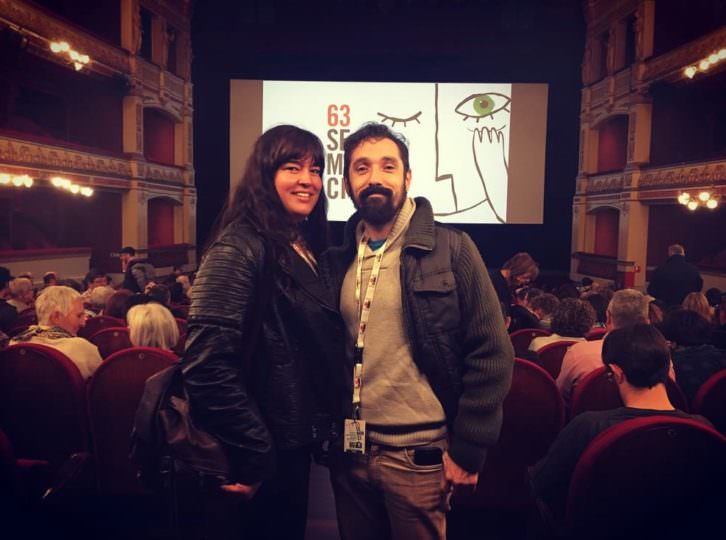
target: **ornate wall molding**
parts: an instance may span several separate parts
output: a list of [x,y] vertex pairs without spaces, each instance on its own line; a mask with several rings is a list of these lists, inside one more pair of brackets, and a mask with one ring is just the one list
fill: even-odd
[[589,177],[586,183],[586,191],[588,194],[595,193],[612,193],[622,191],[624,184],[624,173],[618,173],[616,174],[610,174],[594,176]]
[[131,168],[129,162],[123,159],[53,146],[0,136],[0,162],[41,167],[46,167],[63,172],[63,171],[126,177],[131,176]]
[[139,171],[141,177],[151,181],[160,181],[180,185],[184,183],[183,173],[183,169],[176,167],[166,166],[153,163],[147,163],[145,164],[140,164]]
[[645,63],[645,68],[643,76],[644,81],[653,81],[661,78],[665,78],[676,73],[680,76],[681,70],[688,65],[700,60],[706,56],[721,48],[726,41],[726,26],[725,26],[699,39],[695,40],[673,50],[659,56],[652,58]]
[[726,160],[719,160],[706,163],[671,166],[643,169],[639,183],[639,187],[685,187],[690,185],[705,184],[726,184]]

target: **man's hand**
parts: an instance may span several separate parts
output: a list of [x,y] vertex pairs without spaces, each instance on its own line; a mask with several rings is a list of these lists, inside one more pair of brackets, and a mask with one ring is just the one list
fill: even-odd
[[236,494],[243,498],[243,500],[247,501],[251,500],[260,486],[262,482],[258,482],[251,485],[238,484],[240,483],[232,484],[227,484],[220,486],[223,491]]
[[443,480],[449,490],[465,486],[472,491],[475,489],[478,481],[478,473],[471,473],[463,469],[454,462],[450,457],[447,451],[443,453],[443,461],[444,473]]

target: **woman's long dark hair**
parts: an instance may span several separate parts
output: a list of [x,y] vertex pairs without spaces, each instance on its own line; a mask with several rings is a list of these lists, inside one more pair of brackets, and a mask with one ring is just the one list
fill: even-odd
[[283,263],[285,251],[291,242],[302,239],[317,257],[327,248],[327,200],[323,189],[313,210],[306,220],[299,224],[294,221],[284,207],[275,188],[275,176],[279,168],[286,162],[308,159],[323,172],[325,161],[324,149],[320,140],[313,133],[291,125],[280,125],[270,129],[259,137],[247,162],[243,176],[222,212],[215,237],[228,225],[237,221],[246,221],[263,237],[275,260]]

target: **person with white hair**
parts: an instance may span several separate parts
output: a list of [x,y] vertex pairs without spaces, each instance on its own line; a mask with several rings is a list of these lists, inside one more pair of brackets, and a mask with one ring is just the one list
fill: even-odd
[[19,314],[33,307],[33,300],[34,294],[32,281],[26,277],[17,277],[10,282],[9,287],[9,297],[8,304],[12,305]]
[[92,317],[100,314],[104,310],[108,299],[117,291],[109,286],[97,286],[91,290],[87,300],[88,306],[86,310],[86,314]]
[[83,379],[89,378],[102,362],[102,358],[96,346],[85,339],[77,336],[77,331],[85,325],[86,317],[82,300],[80,293],[69,287],[63,286],[51,286],[44,289],[36,300],[35,307],[39,324],[30,327],[12,340],[11,344],[27,342],[40,344],[55,348],[64,354],[78,367]]
[[131,343],[136,346],[154,347],[169,351],[173,349],[179,339],[179,329],[176,321],[167,307],[155,302],[133,306],[127,313],[127,321],[129,329]]

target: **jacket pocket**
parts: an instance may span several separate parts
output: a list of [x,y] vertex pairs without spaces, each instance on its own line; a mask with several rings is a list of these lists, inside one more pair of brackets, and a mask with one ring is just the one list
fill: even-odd
[[442,271],[422,276],[413,282],[412,286],[419,313],[425,317],[430,328],[437,332],[450,332],[459,328],[460,318],[458,296],[455,277],[453,271]]

